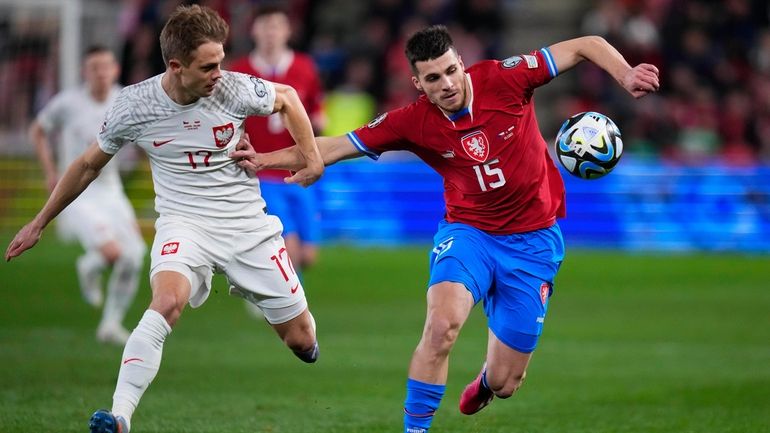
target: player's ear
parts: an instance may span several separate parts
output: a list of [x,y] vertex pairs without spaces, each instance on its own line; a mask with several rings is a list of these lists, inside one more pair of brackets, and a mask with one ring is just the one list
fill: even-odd
[[417,77],[416,76],[412,76],[412,81],[414,85],[418,91],[423,92],[423,89]]
[[174,58],[173,58],[169,60],[168,65],[168,69],[169,69],[174,73],[178,73],[181,69],[183,65],[180,61]]

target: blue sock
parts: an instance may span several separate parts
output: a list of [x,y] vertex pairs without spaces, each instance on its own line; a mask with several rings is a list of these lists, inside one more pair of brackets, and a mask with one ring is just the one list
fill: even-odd
[[432,422],[433,416],[439,405],[445,391],[446,385],[429,384],[408,378],[406,387],[407,391],[404,406],[404,433],[427,433]]

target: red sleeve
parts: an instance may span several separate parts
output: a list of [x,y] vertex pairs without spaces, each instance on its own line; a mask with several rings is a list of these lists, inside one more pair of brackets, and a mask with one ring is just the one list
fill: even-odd
[[377,159],[381,153],[391,150],[404,150],[408,148],[411,141],[408,137],[408,127],[410,117],[414,125],[414,104],[387,112],[380,115],[366,125],[362,126],[348,134],[348,138],[353,142],[357,149],[368,156],[373,159]]
[[525,92],[529,92],[540,86],[546,84],[558,74],[555,64],[548,48],[544,48],[525,55],[518,55],[510,57],[502,61],[497,62],[499,77],[508,85]]

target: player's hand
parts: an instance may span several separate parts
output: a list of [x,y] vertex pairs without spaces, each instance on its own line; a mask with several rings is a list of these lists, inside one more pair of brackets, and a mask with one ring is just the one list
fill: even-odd
[[322,176],[324,169],[323,164],[311,164],[296,172],[292,172],[291,176],[285,178],[284,182],[293,184],[297,184],[306,187],[316,182]]
[[8,261],[20,255],[25,251],[33,247],[40,239],[42,232],[42,227],[33,220],[33,221],[24,226],[16,235],[7,248],[5,255],[5,260]]
[[630,69],[622,78],[620,82],[623,88],[627,90],[634,98],[640,98],[650,93],[658,91],[660,86],[659,75],[659,71],[657,67],[651,64],[642,63]]
[[258,171],[262,168],[259,162],[259,157],[250,143],[250,139],[248,133],[243,133],[239,141],[236,145],[234,151],[230,154],[230,158],[234,159],[240,167],[247,171],[250,176],[255,176]]

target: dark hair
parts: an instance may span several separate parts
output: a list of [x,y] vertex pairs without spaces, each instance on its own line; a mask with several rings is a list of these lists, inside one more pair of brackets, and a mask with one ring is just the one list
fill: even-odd
[[191,53],[201,45],[207,42],[212,42],[225,44],[229,29],[227,24],[213,9],[195,4],[190,6],[179,6],[171,15],[162,30],[160,37],[161,52],[164,62],[168,67],[170,59],[177,59],[187,66],[191,60]]
[[416,62],[421,61],[426,61],[438,58],[444,54],[450,49],[455,50],[452,39],[447,29],[444,25],[434,25],[414,33],[408,40],[406,44],[405,53],[413,72],[416,72]]
[[254,18],[258,18],[269,15],[276,14],[282,14],[288,17],[289,13],[288,8],[284,2],[271,1],[273,2],[262,3],[257,9]]
[[112,53],[112,50],[108,48],[104,45],[99,44],[96,44],[88,46],[83,55],[83,58],[86,58],[94,54],[108,53]]

